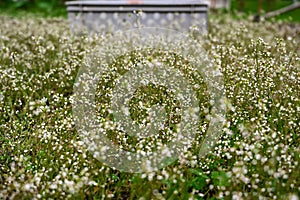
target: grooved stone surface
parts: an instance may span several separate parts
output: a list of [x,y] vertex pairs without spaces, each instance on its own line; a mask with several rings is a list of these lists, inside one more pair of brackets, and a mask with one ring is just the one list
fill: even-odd
[[68,16],[72,26],[72,30],[77,31],[87,29],[88,31],[105,32],[111,32],[119,30],[127,30],[138,27],[153,27],[168,28],[182,32],[189,31],[190,27],[196,27],[200,33],[206,33],[207,29],[207,12],[208,10],[206,1],[196,0],[181,1],[177,0],[162,1],[152,0],[141,0],[113,1],[104,0],[100,1],[72,1],[66,2],[68,12]]

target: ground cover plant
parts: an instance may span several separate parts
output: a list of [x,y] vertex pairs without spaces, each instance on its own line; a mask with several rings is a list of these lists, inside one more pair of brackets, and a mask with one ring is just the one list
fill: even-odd
[[[245,20],[234,20],[228,16],[210,19],[209,34],[199,41],[222,73],[224,78],[227,111],[225,124],[222,130],[222,134],[214,148],[204,157],[198,157],[196,153],[183,158],[156,172],[132,174],[118,171],[104,165],[96,159],[85,147],[75,128],[75,124],[72,113],[73,87],[79,68],[86,65],[85,60],[93,48],[103,44],[103,36],[99,35],[72,34],[66,19],[17,19],[0,15],[0,173],[0,199],[294,199],[299,199],[300,193],[300,118],[300,85],[299,30],[276,22],[265,22],[258,24]],[[135,103],[133,98],[133,113],[139,112],[139,107],[134,107]],[[143,88],[144,93],[151,92],[152,88]],[[194,151],[196,152],[199,144],[196,142]]]
[[[290,5],[296,2],[297,1],[289,0],[270,0],[254,1],[236,0],[232,0],[231,3],[231,10],[234,11],[238,10],[252,15],[258,14],[258,12],[265,13],[267,13]],[[299,22],[300,20],[298,12],[299,12],[299,9],[298,9],[276,16],[276,19],[284,20],[289,19],[291,19],[296,22]],[[258,5],[260,4],[261,6]],[[258,10],[261,9],[260,11]]]

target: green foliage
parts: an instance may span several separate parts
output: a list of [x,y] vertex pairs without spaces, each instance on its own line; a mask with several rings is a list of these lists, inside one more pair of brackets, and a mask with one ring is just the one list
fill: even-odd
[[[239,11],[244,13],[247,15],[253,15],[258,13],[258,4],[259,0],[231,0],[231,11]],[[268,12],[276,10],[292,4],[295,1],[291,0],[262,0],[262,11],[264,12]],[[276,17],[275,18],[275,19],[280,20],[286,20],[296,22],[300,22],[299,8],[295,10],[285,13]]]
[[203,191],[208,185],[207,181],[205,181],[209,179],[209,176],[205,175],[201,170],[191,169],[189,169],[189,173],[190,172],[195,175],[191,182],[190,183],[191,187],[196,188],[194,189]]
[[[300,39],[296,29],[290,29],[285,23],[262,22],[264,29],[247,20],[234,20],[228,16],[210,19],[209,34],[200,41],[211,59],[223,74],[228,109],[222,135],[214,148],[203,158],[196,153],[201,140],[201,134],[195,140],[195,152],[154,173],[131,174],[117,171],[100,162],[87,150],[75,128],[72,112],[72,95],[74,82],[79,68],[86,65],[84,59],[96,45],[104,45],[100,35],[75,35],[70,32],[68,22],[63,19],[18,19],[5,16],[0,16],[0,166],[0,199],[110,199],[198,199],[296,199],[300,189],[300,176],[299,172],[300,156],[300,139],[299,114],[300,98],[299,45]],[[148,94],[146,90],[153,91],[152,87],[143,89],[139,94]]]
[[228,176],[225,172],[221,171],[213,171],[211,175],[212,180],[214,185],[217,186],[229,186],[229,180],[230,180]]
[[20,16],[27,13],[32,13],[37,16],[49,17],[66,16],[66,13],[65,0],[2,0],[0,3],[0,13],[2,12],[11,15],[16,16]]

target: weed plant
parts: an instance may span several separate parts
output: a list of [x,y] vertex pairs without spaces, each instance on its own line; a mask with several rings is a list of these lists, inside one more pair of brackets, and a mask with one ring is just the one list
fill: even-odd
[[[120,172],[104,165],[93,157],[83,144],[76,130],[72,113],[72,100],[73,86],[79,68],[87,64],[84,59],[99,45],[103,45],[103,35],[80,35],[72,34],[66,19],[16,19],[0,15],[0,199],[219,199],[300,199],[300,81],[299,32],[287,26],[273,22],[264,22],[259,25],[246,20],[234,20],[228,17],[210,19],[209,33],[200,41],[216,66],[223,73],[228,108],[222,134],[214,148],[204,157],[198,157],[197,154],[189,155],[156,172],[135,174]],[[137,96],[132,102],[132,113],[140,112]],[[149,95],[153,89],[158,89],[153,86],[140,91]],[[111,140],[118,139],[112,135]],[[195,149],[200,145],[196,143]]]

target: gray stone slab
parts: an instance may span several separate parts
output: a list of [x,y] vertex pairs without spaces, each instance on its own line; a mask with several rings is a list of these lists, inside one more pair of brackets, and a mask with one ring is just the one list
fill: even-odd
[[103,0],[99,1],[72,1],[66,2],[68,12],[68,16],[74,31],[79,31],[86,28],[88,31],[105,32],[111,32],[121,30],[127,30],[139,27],[151,27],[168,28],[182,32],[186,32],[192,27],[196,27],[200,33],[206,33],[207,29],[207,19],[208,5],[204,1],[198,0],[185,0],[187,1],[171,0],[167,1],[147,0],[142,1],[140,0],[117,0],[113,1]]

